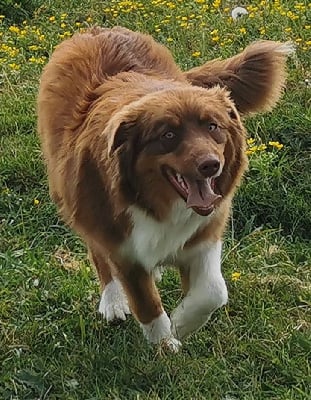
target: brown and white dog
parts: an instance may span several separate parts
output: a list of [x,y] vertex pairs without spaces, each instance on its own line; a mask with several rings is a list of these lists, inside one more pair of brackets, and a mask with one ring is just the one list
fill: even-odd
[[[260,41],[249,46],[242,53],[227,60],[215,60],[183,73],[176,64],[169,51],[149,36],[118,27],[111,29],[94,28],[82,34],[76,34],[58,46],[43,72],[38,99],[38,126],[47,167],[51,195],[66,222],[82,237],[88,248],[91,259],[97,270],[102,288],[99,310],[108,321],[126,318],[126,314],[132,312],[141,325],[144,334],[150,343],[162,344],[175,352],[180,348],[180,340],[206,323],[213,312],[227,302],[227,288],[221,272],[221,239],[230,210],[233,194],[247,166],[245,151],[246,133],[239,116],[271,109],[279,99],[285,80],[285,60],[292,49],[291,45],[268,41]],[[184,298],[169,318],[163,308],[155,283],[156,268],[163,263],[175,264],[180,272]]]

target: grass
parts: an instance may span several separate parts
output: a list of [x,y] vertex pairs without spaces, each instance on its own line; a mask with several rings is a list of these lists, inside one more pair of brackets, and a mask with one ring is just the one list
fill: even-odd
[[[15,12],[10,1],[0,3],[6,18],[0,17],[0,339],[0,400],[52,399],[70,400],[133,399],[163,400],[170,399],[255,400],[268,399],[282,400],[311,398],[311,374],[309,361],[311,345],[310,302],[311,255],[310,248],[310,130],[310,90],[304,82],[310,69],[310,7],[307,2],[283,1],[253,1],[248,7],[249,15],[236,21],[230,20],[232,2],[174,1],[63,1],[20,1]],[[296,56],[289,62],[288,90],[274,112],[247,120],[250,137],[250,169],[236,198],[232,218],[225,240],[223,259],[223,271],[229,287],[230,300],[227,307],[216,312],[209,324],[187,340],[180,354],[162,356],[144,342],[139,328],[132,318],[120,325],[108,326],[101,320],[96,311],[99,299],[98,285],[94,272],[86,260],[84,247],[80,240],[62,224],[50,199],[36,131],[35,100],[40,72],[54,46],[74,31],[95,23],[110,26],[117,24],[148,32],[171,49],[181,66],[187,68],[211,58],[230,56],[255,39],[293,40],[297,46]],[[181,296],[175,271],[167,270],[160,288],[165,307],[170,312]],[[285,146],[271,146],[268,141],[277,141]]]

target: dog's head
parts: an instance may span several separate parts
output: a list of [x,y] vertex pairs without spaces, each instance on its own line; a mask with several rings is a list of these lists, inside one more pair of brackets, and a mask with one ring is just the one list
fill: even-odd
[[152,213],[157,208],[166,207],[179,197],[185,201],[185,206],[204,216],[210,214],[223,198],[230,194],[238,182],[246,166],[245,149],[245,132],[235,107],[226,90],[218,87],[207,90],[199,88],[181,86],[171,90],[164,90],[150,94],[124,108],[112,118],[106,129],[109,136],[108,151],[110,157],[118,157],[123,192],[131,202],[137,202]]

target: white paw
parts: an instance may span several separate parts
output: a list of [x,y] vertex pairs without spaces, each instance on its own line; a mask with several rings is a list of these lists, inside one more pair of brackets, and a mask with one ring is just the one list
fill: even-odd
[[145,336],[149,343],[154,344],[159,344],[161,349],[165,350],[166,349],[176,353],[179,349],[181,347],[181,343],[172,335],[171,330],[171,323],[169,318],[164,310],[161,315],[153,320],[153,321],[147,324],[141,324],[142,329]]
[[126,319],[126,314],[130,314],[130,312],[127,299],[122,287],[118,280],[113,280],[108,284],[106,285],[102,294],[99,306],[99,311],[108,322],[115,320],[115,319],[124,320]]
[[164,267],[162,266],[157,266],[157,268],[156,266],[152,272],[154,279],[157,282],[161,282],[162,278],[162,275],[164,271]]
[[182,345],[182,343],[172,335],[168,338],[164,339],[163,338],[160,344],[160,351],[166,351],[168,350],[169,352],[176,353],[181,349]]

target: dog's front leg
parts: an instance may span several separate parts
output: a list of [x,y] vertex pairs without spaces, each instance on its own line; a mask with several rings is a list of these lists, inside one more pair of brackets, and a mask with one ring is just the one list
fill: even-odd
[[171,322],[163,308],[159,294],[154,281],[153,275],[147,271],[140,265],[133,265],[122,268],[118,267],[118,276],[127,296],[130,308],[132,312],[140,324],[144,334],[149,343],[155,344],[159,344],[170,351],[177,352],[181,344],[173,335],[171,331]]
[[226,303],[228,298],[226,285],[221,272],[221,242],[201,244],[192,249],[183,250],[180,254],[177,261],[180,262],[183,284],[187,291],[183,300],[173,312],[171,317],[173,334],[178,338],[182,339],[205,324],[208,320],[214,311]]

